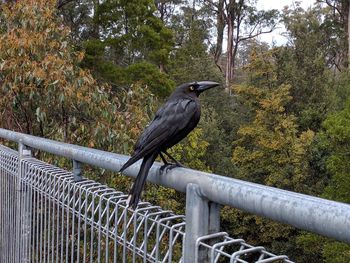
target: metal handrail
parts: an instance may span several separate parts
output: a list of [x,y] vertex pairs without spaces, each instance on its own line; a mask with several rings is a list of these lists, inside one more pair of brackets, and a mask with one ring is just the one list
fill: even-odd
[[[265,217],[325,236],[330,237],[343,242],[350,243],[350,205],[293,192],[213,174],[198,171],[185,168],[178,168],[167,171],[161,171],[161,163],[155,163],[149,173],[147,180],[153,183],[185,192],[188,185],[194,184],[199,186],[199,195],[203,198],[216,203],[233,207],[258,215]],[[88,164],[113,171],[118,172],[122,165],[128,160],[127,156],[60,142],[15,132],[0,128],[0,138],[24,144],[32,148],[40,150]],[[132,177],[136,177],[140,164],[139,162],[125,170],[125,174]]]

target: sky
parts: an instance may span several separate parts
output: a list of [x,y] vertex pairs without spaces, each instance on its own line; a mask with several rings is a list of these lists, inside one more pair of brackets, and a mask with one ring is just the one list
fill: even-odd
[[[294,0],[258,0],[257,7],[258,10],[262,10],[277,9],[282,10],[284,6],[289,6],[293,5],[296,1]],[[273,33],[265,34],[259,37],[260,40],[268,43],[271,44],[274,42],[277,45],[282,45],[286,43],[287,39],[283,36],[281,34],[286,31],[282,24],[277,26],[279,27],[272,32]],[[300,2],[302,8],[307,9],[312,6],[315,2],[315,0],[300,0],[297,2]]]

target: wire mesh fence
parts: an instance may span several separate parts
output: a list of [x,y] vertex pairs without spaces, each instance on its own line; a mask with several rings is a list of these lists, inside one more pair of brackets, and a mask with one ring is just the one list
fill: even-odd
[[[25,158],[20,157],[17,152],[0,145],[0,262],[113,262],[183,262],[183,248],[186,228],[185,217],[146,202],[141,202],[135,211],[126,208],[127,195],[114,189],[91,180],[85,179],[79,182],[73,181],[73,173],[38,160],[29,156]],[[290,262],[287,256],[277,256],[268,252],[262,247],[256,247],[246,244],[244,240],[231,238],[224,232],[199,237],[196,242],[196,251],[193,257],[194,262],[203,262],[203,252],[207,262]]]
[[15,262],[16,248],[16,244],[15,240],[16,234],[16,194],[17,186],[16,182],[18,171],[18,158],[16,154],[10,150],[6,151],[0,150],[0,188],[1,186],[0,195],[0,262]]

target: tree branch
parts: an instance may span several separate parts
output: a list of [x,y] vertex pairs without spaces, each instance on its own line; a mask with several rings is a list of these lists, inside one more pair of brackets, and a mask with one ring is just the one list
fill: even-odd
[[340,9],[334,5],[332,4],[330,0],[326,0],[324,1],[320,1],[318,2],[324,3],[328,4],[327,5],[335,10],[342,16],[342,13]]
[[[204,1],[208,3],[217,9],[219,8],[219,5],[215,3],[211,0],[206,0]],[[216,11],[218,10],[213,10]]]
[[76,0],[58,0],[57,4],[56,5],[57,9],[59,9],[66,5],[67,4]]
[[250,39],[263,34],[270,33],[275,29],[275,26],[273,26],[273,27],[266,31],[260,31],[254,34],[249,34],[248,36],[244,37],[238,39],[236,43],[238,43],[242,41],[244,41],[248,39]]

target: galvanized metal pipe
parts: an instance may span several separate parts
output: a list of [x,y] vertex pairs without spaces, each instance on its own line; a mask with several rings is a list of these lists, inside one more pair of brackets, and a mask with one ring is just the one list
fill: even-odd
[[16,248],[17,250],[16,255],[17,257],[16,262],[29,263],[30,261],[30,257],[28,254],[30,241],[31,229],[31,224],[30,217],[31,219],[30,208],[28,202],[30,196],[26,187],[23,183],[25,175],[22,162],[26,158],[31,158],[31,151],[20,140],[18,147],[19,157],[18,176],[16,179],[17,188],[16,197],[16,234],[17,244]]
[[[178,168],[160,173],[161,164],[157,163],[151,169],[148,177],[148,181],[184,192],[188,184],[193,183],[199,186],[201,195],[209,200],[224,205],[228,205],[258,215],[262,216],[306,230],[326,236],[331,237],[337,240],[350,243],[350,205],[301,194],[221,176],[183,168]],[[18,142],[22,139],[24,144],[34,148],[81,162],[117,172],[128,158],[127,156],[54,141],[37,137],[0,129],[0,137],[9,140]],[[125,171],[126,175],[136,177],[139,167],[139,162]]]
[[220,205],[211,202],[206,198],[201,195],[199,186],[191,183],[187,185],[186,194],[186,228],[185,239],[183,249],[183,254],[184,262],[189,263],[204,262],[202,263],[212,262],[209,258],[209,251],[203,247],[199,248],[196,243],[200,237],[219,232],[220,230]]
[[206,251],[202,249],[196,254],[197,251],[196,244],[197,239],[203,236],[208,234],[209,222],[208,223],[209,213],[209,208],[208,201],[200,195],[200,190],[198,185],[193,184],[189,183],[187,187],[186,198],[186,228],[185,239],[183,249],[183,254],[184,262],[189,263],[194,263],[199,262],[208,263]]

